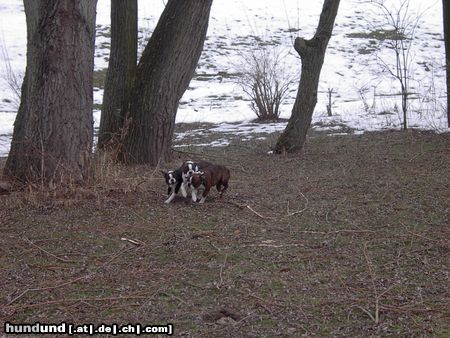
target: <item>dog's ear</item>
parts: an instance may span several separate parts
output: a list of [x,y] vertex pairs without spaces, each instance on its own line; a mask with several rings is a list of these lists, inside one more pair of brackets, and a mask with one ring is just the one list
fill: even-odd
[[167,174],[165,171],[161,170],[160,171],[165,178]]

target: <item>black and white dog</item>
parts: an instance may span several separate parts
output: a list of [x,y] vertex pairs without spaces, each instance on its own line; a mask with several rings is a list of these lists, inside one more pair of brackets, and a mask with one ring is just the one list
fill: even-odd
[[174,199],[176,194],[178,193],[183,182],[183,180],[182,171],[180,167],[179,169],[173,170],[167,172],[161,171],[165,179],[165,181],[168,187],[168,194],[169,196],[165,203],[169,203]]
[[[180,169],[181,169],[182,173],[182,179],[181,192],[183,196],[183,197],[187,197],[187,192],[186,188],[188,187],[189,180],[192,175],[197,172],[200,172],[201,170],[206,168],[212,165],[212,164],[206,161],[192,162],[194,161],[188,160],[183,163]],[[196,201],[197,200],[196,193],[196,189],[192,190],[192,199]]]

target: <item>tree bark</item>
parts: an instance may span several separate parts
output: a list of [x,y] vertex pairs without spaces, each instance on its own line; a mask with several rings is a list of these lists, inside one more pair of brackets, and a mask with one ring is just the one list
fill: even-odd
[[136,78],[133,89],[129,112],[129,128],[124,140],[124,151],[121,159],[129,163],[147,163],[154,165],[168,158],[174,130],[175,119],[180,99],[187,88],[192,77],[202,51],[208,25],[210,11],[212,0],[169,0],[145,49],[138,65]]
[[27,23],[27,67],[23,84],[21,102],[14,126],[11,148],[4,170],[5,174],[23,182],[59,183],[70,180],[81,181],[88,177],[93,135],[92,98],[92,80],[94,56],[96,1],[69,0],[53,1],[24,0]]
[[138,28],[137,24],[138,14],[138,7],[137,0],[111,0],[111,43],[109,63],[105,84],[99,132],[98,147],[102,148],[108,145],[114,146],[120,133],[127,111],[132,87],[136,72],[137,60],[137,36]]
[[445,48],[446,58],[446,62],[447,96],[447,113],[448,127],[450,127],[450,97],[449,93],[450,89],[450,40],[449,42],[450,36],[450,24],[449,19],[450,13],[450,0],[443,0],[443,10],[444,32]]
[[291,153],[300,151],[302,148],[306,139],[307,132],[310,126],[315,106],[317,102],[317,94],[320,74],[324,60],[327,45],[332,33],[333,28],[339,5],[340,0],[325,0],[316,32],[313,38],[309,40],[297,37],[294,44],[294,48],[300,56],[302,62],[301,71],[301,75],[296,100],[293,107],[292,114],[285,129],[278,140],[274,150],[275,153],[282,153],[287,152]]

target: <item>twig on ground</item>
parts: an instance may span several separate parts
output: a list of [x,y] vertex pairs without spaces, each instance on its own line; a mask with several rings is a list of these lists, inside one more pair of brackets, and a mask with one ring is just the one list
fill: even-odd
[[251,207],[248,205],[246,205],[246,209],[247,208],[259,217],[263,219],[277,219],[276,217],[272,217],[264,216],[257,212]]
[[442,241],[440,240],[436,240],[425,236],[420,234],[418,234],[409,230],[407,226],[402,222],[399,223],[404,227],[406,232],[416,237],[424,239],[431,242],[435,242],[439,243]]
[[21,238],[23,241],[29,244],[43,252],[48,255],[62,262],[67,263],[74,263],[78,261],[67,260],[69,259],[62,258],[53,254],[37,245],[27,238]]
[[130,296],[105,297],[79,298],[73,298],[56,300],[38,303],[28,304],[24,305],[12,306],[12,308],[19,309],[42,307],[48,305],[67,303],[80,302],[106,301],[126,300],[133,299],[147,299],[149,296],[142,296],[132,295]]
[[171,293],[164,291],[159,293],[160,295],[163,294],[168,296],[174,299],[179,301],[185,305],[189,306],[191,305],[179,297],[174,295]]
[[139,240],[135,240],[122,237],[121,239],[122,241],[126,241],[138,246],[143,245],[145,245],[145,243]]
[[[245,173],[248,174],[250,174],[250,172],[247,168],[246,170],[243,165],[239,164],[236,164],[238,165],[234,165],[240,169],[237,170],[240,170]],[[234,166],[231,166],[232,169]]]
[[306,197],[302,192],[299,192],[301,195],[305,200],[306,201],[305,206],[304,208],[298,211],[293,212],[289,212],[289,200],[287,203],[287,213],[286,217],[290,217],[303,212],[308,208],[309,201]]
[[215,244],[208,240],[208,244],[212,246],[213,248],[219,252],[221,252],[221,249],[215,245]]
[[288,306],[279,302],[273,301],[269,301],[262,298],[251,293],[247,293],[246,296],[254,298],[258,300],[267,304],[275,305],[275,306],[284,308],[288,307]]
[[184,284],[197,288],[201,290],[205,290],[205,287],[191,283],[187,281],[183,281]]
[[325,235],[343,233],[375,233],[380,232],[375,230],[357,229],[340,229],[342,230],[325,231],[312,231],[306,230],[302,231],[298,231],[299,233],[316,234],[320,234]]
[[102,264],[102,266],[105,266],[109,264],[115,259],[121,255],[125,253],[134,249],[138,250],[143,247],[145,246],[143,244],[142,246],[135,247],[137,246],[132,246],[128,247],[123,250],[120,250],[113,255],[112,256],[111,258]]
[[300,192],[300,193],[306,201],[305,207],[302,209],[297,211],[291,212],[290,213],[289,202],[288,200],[287,204],[287,208],[286,215],[280,216],[281,217],[269,216],[265,216],[253,209],[250,205],[246,204],[240,204],[230,201],[225,202],[236,206],[241,209],[246,208],[262,219],[269,220],[279,220],[299,214],[307,210],[309,201],[308,200],[304,195],[304,194]]
[[343,177],[344,176],[346,176],[346,170],[344,165],[337,159],[336,160],[338,163],[342,170]]
[[73,280],[60,284],[53,286],[37,288],[33,288],[27,289],[6,304],[8,306],[12,304],[21,298],[29,292],[37,291],[41,291],[59,288],[67,285],[72,284],[82,279],[89,277],[91,275],[84,275],[86,276],[79,277]]
[[128,207],[128,210],[143,221],[146,222],[148,222],[148,220],[141,215],[134,211],[132,208]]
[[221,265],[219,273],[220,281],[218,285],[217,286],[218,290],[223,284],[223,279],[222,272],[223,274],[223,269],[226,265],[228,256],[226,253],[223,265]]
[[231,204],[241,209],[246,208],[247,205],[245,204],[241,204],[231,201],[224,201],[223,203]]
[[[137,190],[139,187],[141,185],[146,182],[147,182],[147,179],[142,179],[141,181],[134,186],[133,191],[137,191]],[[153,174],[152,172],[151,179]]]
[[364,313],[368,315],[371,320],[376,323],[378,323],[377,318],[376,318],[367,310],[361,306],[357,305],[355,306],[364,312]]
[[288,247],[293,246],[291,247],[299,246],[303,246],[303,244],[301,243],[295,243],[279,244],[272,240],[265,240],[260,243],[254,244],[246,244],[241,247],[270,247],[275,248]]

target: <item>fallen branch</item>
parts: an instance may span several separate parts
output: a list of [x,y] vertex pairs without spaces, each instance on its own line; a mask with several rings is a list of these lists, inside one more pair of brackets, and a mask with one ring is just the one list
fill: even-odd
[[220,280],[219,284],[216,286],[218,290],[219,288],[220,290],[220,288],[223,284],[223,275],[222,277],[223,272],[223,268],[226,266],[227,262],[228,255],[226,253],[223,265],[221,265],[219,273]]
[[270,217],[264,216],[255,211],[255,210],[248,205],[246,205],[246,209],[247,208],[259,217],[263,219],[278,219],[275,217]]
[[174,295],[171,293],[161,291],[160,293],[159,291],[159,295],[165,295],[172,298],[173,299],[178,300],[179,302],[184,304],[185,305],[189,306],[191,305],[179,297]]
[[223,203],[231,204],[241,209],[246,208],[247,205],[245,204],[241,204],[231,201],[224,201]]
[[112,256],[109,260],[103,263],[102,266],[105,266],[109,264],[115,259],[121,255],[125,253],[134,249],[138,250],[143,247],[142,246],[136,247],[132,246],[130,247],[123,249],[125,250],[120,250],[114,254]]
[[248,244],[241,246],[244,247],[271,247],[276,248],[294,246],[303,246],[303,244],[299,243],[278,244],[275,241],[271,240],[268,240],[264,241],[260,242],[262,243],[252,244]]
[[268,301],[268,300],[262,298],[251,293],[249,293],[241,292],[248,297],[251,297],[256,299],[264,303],[277,306],[277,307],[288,308],[289,306],[273,300]]
[[307,210],[308,206],[308,200],[301,192],[301,195],[305,198],[306,202],[306,206],[302,209],[297,211],[291,212],[290,213],[289,204],[289,200],[287,203],[287,214],[279,217],[271,216],[265,216],[253,209],[250,205],[246,204],[241,204],[230,201],[225,202],[233,205],[241,209],[246,208],[256,215],[257,216],[262,219],[269,220],[279,220],[299,214]]
[[37,291],[41,291],[59,288],[67,285],[72,284],[82,279],[89,277],[89,275],[86,275],[64,283],[57,285],[48,287],[36,288],[27,289],[20,294],[9,302],[9,303],[5,304],[8,306],[12,304],[29,292]]
[[33,308],[56,304],[69,303],[78,302],[82,302],[105,301],[115,301],[119,300],[140,299],[148,299],[148,296],[120,296],[116,297],[112,297],[84,298],[79,298],[63,299],[44,302],[38,303],[29,304],[25,305],[13,306],[11,307],[15,309],[19,309]]
[[341,233],[376,233],[380,231],[371,230],[359,229],[340,229],[342,230],[325,231],[327,232],[321,231],[308,231],[310,230],[299,231],[297,231],[301,233],[318,234],[325,235]]
[[143,245],[145,245],[145,243],[139,240],[135,240],[122,237],[121,239],[122,241],[126,241],[138,246]]
[[370,319],[376,323],[378,323],[378,318],[376,318],[367,310],[361,306],[357,305],[358,306],[354,306],[356,307],[363,311],[364,313],[368,315]]
[[304,208],[298,211],[294,212],[289,212],[289,200],[287,203],[287,213],[286,217],[290,217],[303,212],[308,208],[309,201],[305,195],[301,192],[299,191],[300,194],[305,200],[306,201],[305,206]]
[[65,263],[74,263],[78,261],[73,261],[62,258],[55,255],[37,245],[30,240],[26,238],[21,238],[23,241],[29,244],[43,252],[48,255],[56,259]]
[[293,212],[289,212],[289,200],[287,203],[287,213],[286,217],[290,217],[301,213],[305,211],[305,209],[306,211],[308,207],[307,205],[302,209],[298,211]]

